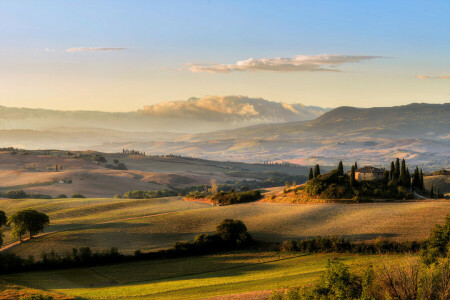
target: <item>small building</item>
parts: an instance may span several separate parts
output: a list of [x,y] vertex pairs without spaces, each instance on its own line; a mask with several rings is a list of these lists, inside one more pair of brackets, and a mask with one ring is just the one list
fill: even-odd
[[355,170],[355,180],[360,181],[361,181],[368,180],[366,181],[374,180],[383,179],[385,169],[381,168],[377,168],[370,166],[366,166],[362,168],[360,168]]

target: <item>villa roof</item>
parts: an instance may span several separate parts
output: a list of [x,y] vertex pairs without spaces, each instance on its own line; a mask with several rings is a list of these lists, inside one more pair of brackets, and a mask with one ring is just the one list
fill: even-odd
[[366,166],[362,168],[360,168],[355,170],[355,172],[364,173],[383,173],[384,171],[384,169],[374,167],[370,166]]

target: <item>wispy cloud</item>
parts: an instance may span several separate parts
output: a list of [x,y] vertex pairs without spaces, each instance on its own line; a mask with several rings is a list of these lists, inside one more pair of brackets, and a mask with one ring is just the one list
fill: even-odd
[[281,121],[294,121],[312,119],[322,114],[324,109],[317,107],[305,106],[301,104],[289,104],[270,101],[260,98],[251,98],[244,96],[209,96],[201,98],[191,98],[186,101],[169,101],[147,106],[137,112],[141,114],[156,117],[180,119],[192,119],[213,122],[238,122],[254,120]]
[[97,51],[102,52],[121,51],[126,50],[126,48],[114,47],[79,47],[77,48],[69,48],[64,51],[67,52],[82,52]]
[[443,75],[435,76],[423,75],[419,75],[417,76],[416,77],[416,78],[421,79],[450,79],[450,75]]
[[190,71],[195,72],[224,73],[228,73],[236,71],[255,71],[253,72],[262,71],[291,72],[312,71],[327,71],[336,72],[340,71],[337,67],[342,64],[347,63],[354,63],[366,60],[381,58],[381,56],[370,56],[348,55],[337,55],[323,54],[314,56],[308,55],[298,55],[293,58],[268,58],[256,59],[252,58],[245,60],[239,61],[234,64],[217,64],[213,63],[209,64],[199,64],[189,63],[188,67]]

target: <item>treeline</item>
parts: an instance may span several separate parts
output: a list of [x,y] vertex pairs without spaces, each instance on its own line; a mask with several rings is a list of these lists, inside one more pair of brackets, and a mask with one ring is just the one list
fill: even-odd
[[264,180],[258,181],[245,181],[247,180],[232,183],[218,184],[214,182],[208,185],[196,185],[180,188],[176,188],[171,186],[167,189],[144,191],[146,190],[139,190],[129,191],[121,195],[116,195],[115,198],[140,199],[150,199],[163,197],[186,196],[192,199],[196,199],[205,198],[219,192],[232,192],[230,191],[242,192],[264,188],[274,187],[283,185],[287,182],[292,182],[294,186],[297,183],[302,183],[306,181],[306,176],[302,175],[281,175],[277,176],[272,176]]
[[138,155],[142,155],[144,156],[146,155],[145,152],[139,151],[140,150],[128,149],[123,149],[122,152],[124,154]]
[[27,193],[23,190],[11,190],[4,193],[5,192],[0,192],[0,197],[12,199],[28,199],[26,198],[33,199],[51,199],[53,198],[49,195],[38,193]]
[[310,239],[306,239],[298,241],[290,240],[283,242],[279,248],[280,251],[291,252],[314,253],[329,253],[331,252],[342,253],[346,252],[351,253],[372,254],[383,253],[415,253],[420,252],[423,262],[429,265],[435,263],[441,258],[448,258],[450,254],[450,214],[448,214],[443,225],[436,224],[432,230],[429,238],[422,242],[401,242],[380,240],[370,244],[364,243],[352,243],[347,239],[340,237],[315,237]]
[[379,240],[369,244],[367,243],[352,243],[349,239],[338,237],[329,236],[329,237],[318,236],[313,238],[296,241],[294,240],[289,240],[285,241],[280,245],[279,250],[283,252],[319,253],[351,253],[368,254],[391,253],[403,253],[418,252],[424,248],[425,244],[423,243],[414,241],[410,242],[399,242],[383,240]]
[[206,254],[241,249],[243,249],[253,244],[253,240],[244,223],[240,220],[224,219],[216,228],[216,233],[212,234],[201,234],[196,236],[193,241],[181,242],[176,242],[171,248],[154,252],[143,253],[139,250],[135,251],[134,255],[126,255],[119,253],[118,248],[111,248],[110,250],[101,252],[94,252],[88,247],[74,248],[71,252],[61,256],[53,251],[41,255],[41,260],[36,262],[33,256],[24,259],[12,253],[0,253],[0,274],[14,273],[19,272],[38,270],[59,269],[81,267],[87,267],[124,262],[144,260],[169,259],[174,258]]
[[[49,195],[38,193],[27,193],[23,190],[10,190],[5,193],[1,192],[0,193],[0,197],[12,199],[53,199],[53,197]],[[72,198],[85,198],[82,194],[78,193],[74,193],[71,197]],[[55,199],[65,198],[69,198],[65,194],[61,194],[57,196],[56,195]],[[67,183],[71,183],[71,181]]]

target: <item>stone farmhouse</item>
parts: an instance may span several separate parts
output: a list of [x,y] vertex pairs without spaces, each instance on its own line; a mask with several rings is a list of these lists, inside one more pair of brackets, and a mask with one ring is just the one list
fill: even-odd
[[367,181],[374,180],[383,179],[383,177],[385,169],[381,168],[377,168],[370,166],[366,166],[362,168],[360,168],[355,170],[355,179],[358,181]]

